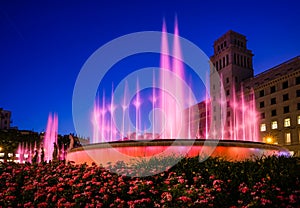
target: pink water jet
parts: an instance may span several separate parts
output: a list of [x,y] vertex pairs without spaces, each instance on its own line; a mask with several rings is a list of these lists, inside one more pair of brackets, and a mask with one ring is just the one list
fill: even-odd
[[[229,107],[233,118],[230,125],[220,126],[220,128],[211,129],[212,123],[212,101],[206,88],[205,107],[205,126],[200,127],[201,129],[195,131],[196,126],[192,126],[191,119],[198,117],[200,121],[200,116],[196,112],[192,112],[189,108],[193,103],[191,94],[184,94],[184,84],[187,84],[184,65],[181,60],[183,56],[180,43],[178,24],[176,18],[174,29],[174,35],[172,51],[172,58],[170,55],[168,35],[165,21],[163,21],[161,43],[159,81],[156,83],[154,74],[153,77],[153,91],[150,99],[152,103],[152,110],[159,108],[163,114],[158,117],[154,112],[152,115],[152,129],[148,133],[146,127],[142,125],[141,116],[143,106],[142,105],[146,98],[140,97],[140,88],[138,80],[136,82],[136,93],[135,100],[130,101],[127,92],[127,84],[125,85],[123,101],[119,106],[114,103],[114,92],[112,91],[110,102],[105,101],[105,94],[103,92],[102,103],[96,100],[92,115],[93,133],[91,143],[108,142],[131,139],[135,140],[146,139],[166,139],[164,138],[175,139],[183,138],[190,139],[210,139],[255,141],[259,141],[258,136],[258,119],[255,104],[254,95],[252,99],[245,99],[243,90],[236,96],[236,90],[232,88],[232,99],[229,104],[223,101],[227,99],[222,93],[219,102],[221,107],[227,105],[227,111]],[[124,115],[131,105],[135,108],[134,128],[126,121]],[[114,113],[117,108],[122,108],[122,113],[121,117],[122,123],[119,130],[113,119]],[[169,93],[175,88],[176,95]],[[156,93],[155,88],[161,89]],[[221,116],[227,112],[221,112]],[[223,88],[222,82],[220,92]],[[200,131],[205,133],[199,133]]]
[[57,114],[49,114],[48,119],[46,130],[43,142],[43,146],[45,154],[45,161],[49,162],[49,161],[53,159],[52,156],[54,149],[54,144],[55,142],[58,146],[57,138],[58,134],[58,119]]
[[[159,80],[156,80],[153,74],[153,87],[152,94],[146,98],[142,97],[139,83],[136,79],[135,97],[131,99],[128,95],[127,82],[124,88],[123,98],[119,105],[114,106],[113,92],[111,99],[115,110],[120,108],[122,113],[120,116],[122,123],[119,130],[112,121],[114,110],[110,110],[112,103],[106,102],[104,92],[101,103],[96,99],[92,115],[92,120],[94,132],[90,145],[72,149],[67,156],[67,160],[72,161],[78,164],[83,163],[91,164],[95,162],[103,164],[110,164],[121,161],[130,163],[133,159],[172,156],[177,155],[183,157],[209,156],[216,157],[221,157],[227,160],[236,161],[271,155],[289,155],[288,150],[282,147],[258,142],[258,116],[255,107],[254,93],[253,89],[245,96],[243,90],[236,94],[236,90],[232,89],[231,97],[225,97],[222,74],[220,81],[220,86],[218,97],[212,99],[207,88],[204,101],[195,105],[192,101],[191,90],[188,94],[183,91],[186,75],[182,58],[182,53],[179,38],[177,19],[175,23],[172,56],[169,51],[169,41],[165,21],[163,23],[162,29]],[[141,116],[143,105],[149,99],[152,105],[152,127],[151,131],[147,131],[146,127],[141,125]],[[125,114],[130,107],[134,108],[135,117],[129,121]],[[216,105],[220,110],[219,121],[216,121],[214,112]],[[227,112],[230,112],[231,116],[224,125],[223,118],[226,118]],[[162,115],[153,113],[158,107]],[[172,94],[175,88],[176,95]],[[193,123],[194,119],[200,122]],[[204,86],[210,86],[207,82]],[[130,125],[132,121],[135,125]]]

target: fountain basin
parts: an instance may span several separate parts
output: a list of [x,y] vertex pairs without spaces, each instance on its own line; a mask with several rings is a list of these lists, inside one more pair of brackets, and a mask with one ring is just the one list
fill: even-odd
[[243,141],[221,140],[220,141],[214,140],[209,141],[204,139],[191,140],[189,139],[162,139],[160,140],[124,141],[92,144],[87,145],[70,150],[67,155],[67,161],[72,161],[76,164],[86,163],[90,165],[94,162],[98,164],[100,163],[104,165],[109,162],[113,164],[118,161],[122,161],[129,163],[133,159],[137,159],[141,158],[145,159],[153,157],[163,157],[175,155],[175,156],[192,157],[199,156],[207,157],[209,156],[222,158],[228,161],[240,161],[248,159],[253,159],[258,157],[276,155],[283,155],[290,156],[288,149],[277,145],[263,143],[259,142]]

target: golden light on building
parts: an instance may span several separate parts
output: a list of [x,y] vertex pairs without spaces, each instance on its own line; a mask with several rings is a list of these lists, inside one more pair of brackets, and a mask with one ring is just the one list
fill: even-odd
[[266,139],[266,143],[273,143],[273,138],[271,137],[267,137]]
[[276,141],[276,140],[272,135],[268,135],[264,137],[263,140],[265,143],[272,144],[278,144]]

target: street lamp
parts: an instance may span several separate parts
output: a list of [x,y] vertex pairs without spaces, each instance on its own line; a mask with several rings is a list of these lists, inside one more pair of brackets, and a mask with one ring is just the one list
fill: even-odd
[[265,141],[266,139],[266,143],[268,143],[272,144],[273,142],[273,138],[271,136],[267,136],[269,137],[266,137]]

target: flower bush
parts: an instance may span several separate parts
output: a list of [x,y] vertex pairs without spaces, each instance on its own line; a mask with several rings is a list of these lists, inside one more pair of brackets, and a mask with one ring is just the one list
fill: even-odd
[[[166,161],[172,161],[172,158],[160,159],[154,158],[148,162],[142,161],[128,168],[125,163],[120,162],[107,168],[94,164],[90,166],[85,164],[77,165],[70,162],[65,164],[64,162],[31,164],[0,163],[0,207],[132,207],[254,207],[297,207],[300,201],[300,166],[298,158],[274,157],[259,158],[254,161],[232,162],[222,160],[218,158],[210,158],[200,163],[198,158],[185,158],[171,168]],[[146,177],[135,177],[134,175],[149,168],[156,169],[166,168],[165,171]]]

